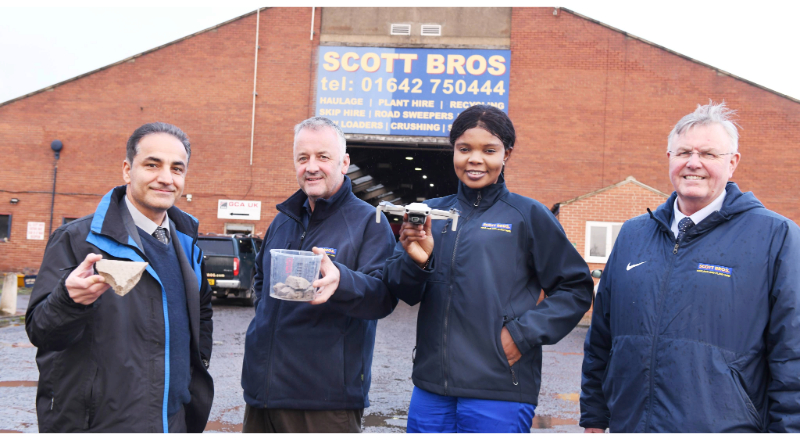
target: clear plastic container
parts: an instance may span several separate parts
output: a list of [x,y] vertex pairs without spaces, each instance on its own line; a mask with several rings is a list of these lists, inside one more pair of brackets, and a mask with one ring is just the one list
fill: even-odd
[[283,300],[308,302],[314,299],[315,290],[310,284],[318,278],[321,264],[322,256],[308,251],[274,249],[270,250],[271,257],[270,296]]

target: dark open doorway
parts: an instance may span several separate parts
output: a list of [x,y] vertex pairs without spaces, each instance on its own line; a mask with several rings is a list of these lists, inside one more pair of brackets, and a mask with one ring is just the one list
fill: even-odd
[[[384,200],[400,206],[456,193],[458,181],[453,169],[452,150],[449,145],[425,147],[397,144],[387,145],[348,143],[347,151],[351,159],[351,166],[347,173],[353,182],[353,192],[360,198],[375,206]],[[388,218],[393,223],[403,220],[398,218]]]

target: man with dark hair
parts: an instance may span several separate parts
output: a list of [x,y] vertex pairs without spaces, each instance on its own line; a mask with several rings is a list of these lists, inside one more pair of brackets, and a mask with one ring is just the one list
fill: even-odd
[[[377,319],[390,314],[397,303],[382,281],[382,268],[396,241],[387,220],[375,223],[375,208],[353,195],[350,179],[346,175],[349,164],[344,135],[338,126],[327,118],[313,117],[295,126],[293,160],[300,190],[277,206],[278,214],[271,223],[256,261],[255,291],[257,300],[255,315],[247,330],[242,377],[245,403],[243,432],[360,432],[363,409],[369,405],[370,374]],[[323,256],[321,267],[322,278],[312,284],[319,290],[311,303],[278,300],[270,296],[271,249],[311,250]]]
[[739,162],[738,133],[731,117],[734,113],[723,104],[700,106],[679,121],[668,137],[669,177],[676,192],[654,212],[633,218],[622,226],[597,290],[591,325],[584,346],[580,424],[588,432],[675,432],[783,432],[800,430],[800,311],[800,229],[796,223],[765,208],[751,192],[744,193],[730,180]]
[[[49,240],[26,314],[26,329],[31,342],[38,347],[37,362],[40,373],[36,402],[40,432],[203,432],[213,400],[213,382],[207,371],[212,346],[211,291],[206,282],[200,249],[196,245],[199,222],[173,205],[183,190],[190,154],[190,143],[184,132],[172,125],[158,122],[141,126],[131,135],[122,169],[125,185],[114,188],[103,197],[95,213],[57,228]],[[139,281],[126,295],[108,292],[107,280],[93,269],[100,259],[150,263]]]

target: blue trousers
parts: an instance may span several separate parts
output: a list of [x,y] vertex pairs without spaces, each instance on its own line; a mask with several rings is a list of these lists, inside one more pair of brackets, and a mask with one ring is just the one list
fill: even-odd
[[414,387],[409,409],[407,429],[408,433],[529,433],[535,412],[535,405],[526,403],[458,397],[442,396]]

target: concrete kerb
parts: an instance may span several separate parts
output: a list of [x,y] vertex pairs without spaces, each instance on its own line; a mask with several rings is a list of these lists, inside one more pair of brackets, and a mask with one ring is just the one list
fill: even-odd
[[14,325],[21,325],[25,323],[25,314],[17,314],[15,315],[8,315],[0,316],[0,328],[9,326]]

